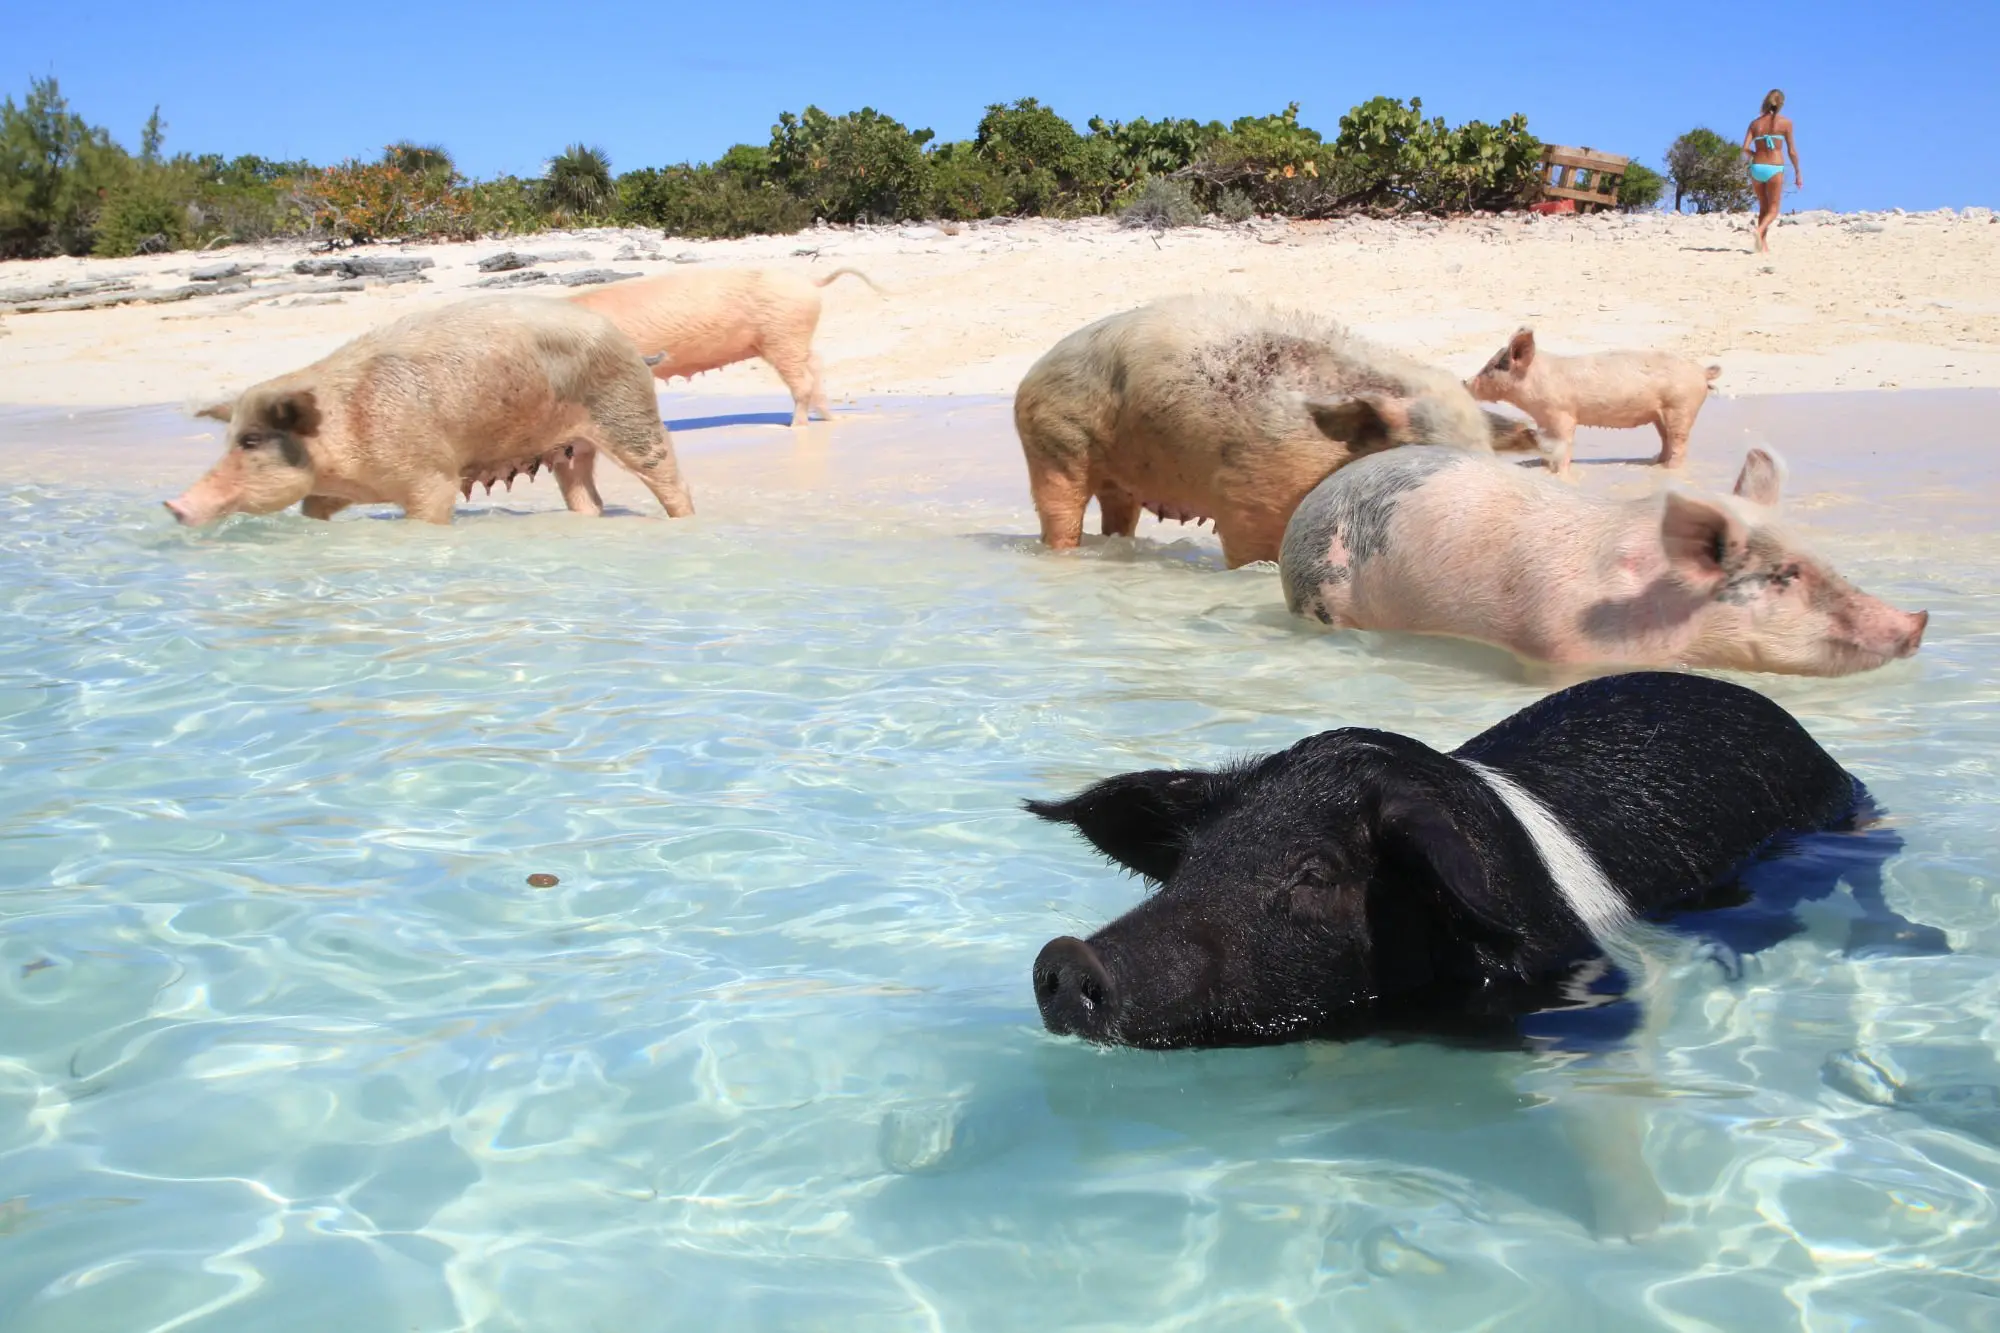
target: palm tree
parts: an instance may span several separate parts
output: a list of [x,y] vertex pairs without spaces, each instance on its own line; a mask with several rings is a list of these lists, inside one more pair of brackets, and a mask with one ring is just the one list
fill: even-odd
[[416,176],[440,176],[449,179],[456,175],[455,165],[448,151],[439,145],[420,145],[404,139],[384,150],[383,164],[396,167],[408,174]]
[[602,149],[577,143],[567,146],[562,153],[547,162],[543,180],[545,191],[550,205],[567,212],[588,216],[608,213],[618,198],[608,156]]

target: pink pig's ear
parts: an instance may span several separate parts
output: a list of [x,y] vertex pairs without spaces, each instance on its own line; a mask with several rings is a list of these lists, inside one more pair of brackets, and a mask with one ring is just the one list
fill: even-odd
[[1358,451],[1382,447],[1407,438],[1410,431],[1409,404],[1403,399],[1368,395],[1335,400],[1323,399],[1308,400],[1306,406],[1317,428],[1330,439],[1348,444]]
[[1668,491],[1662,519],[1662,539],[1668,566],[1684,585],[1697,592],[1711,595],[1746,565],[1749,556],[1747,527],[1724,507],[1674,491]]
[[1525,371],[1534,358],[1536,350],[1535,339],[1532,329],[1523,327],[1509,341],[1507,349],[1510,370],[1517,374]]
[[1746,455],[1745,462],[1733,489],[1735,495],[1760,506],[1773,507],[1780,503],[1783,481],[1783,466],[1773,454],[1761,448],[1752,448]]
[[198,418],[207,418],[227,423],[232,420],[236,399],[230,399],[209,404],[197,410],[194,415]]

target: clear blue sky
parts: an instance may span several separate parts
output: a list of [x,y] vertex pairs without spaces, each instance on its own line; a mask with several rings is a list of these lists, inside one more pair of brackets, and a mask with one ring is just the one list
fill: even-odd
[[1557,3],[1506,0],[1418,3],[1116,3],[1106,0],[989,4],[728,0],[706,4],[523,5],[506,0],[374,7],[224,2],[63,5],[0,0],[0,92],[20,97],[32,76],[55,74],[76,110],[132,148],[155,102],[169,124],[168,149],[330,160],[372,155],[397,138],[445,144],[468,174],[533,173],[567,141],[602,145],[618,170],[713,157],[736,141],[765,142],[778,112],[814,103],[833,113],[868,105],[945,138],[969,137],[986,103],[1035,95],[1070,118],[1184,115],[1225,120],[1300,102],[1302,120],[1331,135],[1343,110],[1375,93],[1412,97],[1454,122],[1524,112],[1541,138],[1632,154],[1655,164],[1674,135],[1699,123],[1738,137],[1769,86],[1785,87],[1799,128],[1808,191],[1787,203],[1844,209],[2000,205],[2000,0],[1789,0]]

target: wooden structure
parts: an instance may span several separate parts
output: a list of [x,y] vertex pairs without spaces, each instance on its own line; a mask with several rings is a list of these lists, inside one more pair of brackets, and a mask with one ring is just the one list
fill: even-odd
[[1618,195],[1630,157],[1597,152],[1593,149],[1546,145],[1543,151],[1540,170],[1544,200],[1570,199],[1578,211],[1617,207]]

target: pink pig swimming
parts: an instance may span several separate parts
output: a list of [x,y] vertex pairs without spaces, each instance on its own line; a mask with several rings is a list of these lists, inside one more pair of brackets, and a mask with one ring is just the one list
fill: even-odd
[[1678,489],[1624,501],[1553,484],[1539,471],[1458,449],[1396,449],[1358,460],[1321,483],[1297,508],[1285,533],[1280,563],[1287,605],[1296,614],[1343,628],[1447,634],[1488,642],[1532,660],[1569,664],[1704,667],[1832,676],[1869,670],[1918,651],[1928,614],[1903,612],[1853,586],[1775,525],[1782,476],[1777,461],[1763,449],[1751,449],[1730,497],[1700,497]]
[[1662,443],[1657,463],[1672,469],[1683,464],[1692,426],[1721,367],[1703,367],[1685,358],[1659,351],[1617,351],[1565,357],[1538,351],[1532,329],[1522,328],[1466,385],[1474,398],[1484,402],[1507,402],[1527,412],[1541,432],[1544,455],[1552,472],[1567,475],[1575,430],[1578,425],[1621,428],[1655,425]]

